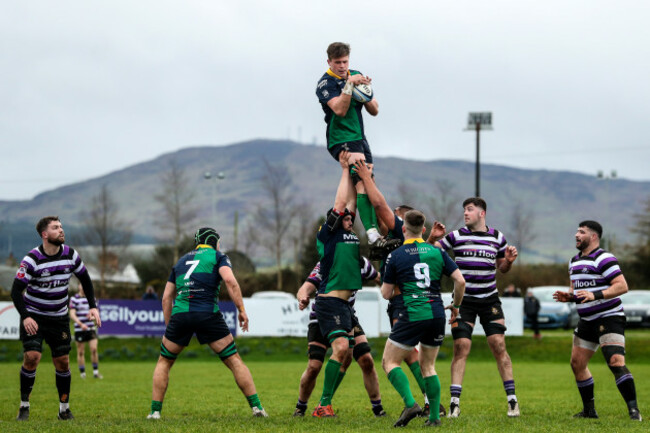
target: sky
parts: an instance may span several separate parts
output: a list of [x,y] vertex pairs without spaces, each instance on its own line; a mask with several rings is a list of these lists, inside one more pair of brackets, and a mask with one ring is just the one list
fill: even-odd
[[341,41],[351,44],[350,66],[371,77],[379,108],[378,117],[365,116],[366,134],[374,155],[423,160],[448,159],[475,161],[476,133],[464,131],[469,112],[492,111],[494,130],[481,132],[481,162],[524,168],[575,171],[595,176],[598,171],[633,180],[650,180],[650,143],[647,123],[650,117],[650,1],[565,0],[533,1],[510,0],[422,1],[398,2],[381,0],[332,3],[285,0],[209,1],[123,0],[85,1],[37,1],[0,3],[0,200],[32,199],[38,193],[103,175],[190,146],[226,145],[258,138],[285,139],[325,146],[325,123],[314,89],[327,67],[325,50],[330,42]]

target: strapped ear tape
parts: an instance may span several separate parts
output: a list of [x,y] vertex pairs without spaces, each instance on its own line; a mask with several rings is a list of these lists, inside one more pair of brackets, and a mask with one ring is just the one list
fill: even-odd
[[220,235],[213,229],[208,227],[204,227],[197,230],[195,234],[195,245],[203,244],[212,245],[215,249],[220,239]]

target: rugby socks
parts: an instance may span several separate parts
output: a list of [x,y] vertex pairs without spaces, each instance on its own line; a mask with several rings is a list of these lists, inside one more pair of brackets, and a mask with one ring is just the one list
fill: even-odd
[[324,383],[323,387],[323,391],[320,402],[320,405],[324,407],[331,404],[332,397],[337,386],[338,378],[340,374],[341,363],[331,358],[330,358],[326,366],[325,371]]
[[296,408],[302,411],[305,411],[307,408],[307,402],[304,402],[299,399],[298,400],[296,406]]
[[513,399],[516,403],[517,399],[515,393],[515,385],[514,380],[510,380],[508,381],[504,381],[503,383],[504,389],[507,395],[507,398],[508,402],[512,401]]
[[372,244],[379,239],[378,224],[375,210],[370,201],[367,194],[357,194],[357,209],[368,238],[368,242]]
[[344,371],[340,371],[336,382],[335,385],[333,393],[335,393],[343,379],[346,374],[346,372]]
[[409,365],[409,367],[413,375],[417,382],[420,389],[423,394],[427,394],[426,393],[425,381],[421,373],[421,369],[420,366],[419,361],[415,361],[414,363]]
[[593,377],[591,377],[583,381],[576,381],[577,385],[583,404],[584,411],[594,410],[594,382]]
[[390,382],[400,395],[405,403],[406,407],[413,407],[416,403],[410,389],[410,385],[407,377],[401,368],[399,366],[392,369],[388,374],[388,378]]
[[426,394],[430,399],[430,407],[432,408],[429,413],[429,419],[431,422],[440,418],[439,411],[434,408],[439,408],[440,404],[441,390],[441,386],[438,375],[432,375],[424,378],[425,385],[426,389]]
[[255,407],[259,409],[259,410],[263,410],[258,394],[252,394],[254,395],[246,396],[248,403],[251,408]]
[[93,369],[93,373],[96,377],[99,373],[98,368],[98,363],[92,363]]
[[451,384],[450,387],[451,403],[453,403],[459,406],[459,402],[462,391],[462,385],[456,384]]
[[[632,375],[626,367],[618,367],[620,373],[615,373],[616,380],[616,384],[629,409],[633,408],[637,408],[636,393],[634,380]],[[610,367],[614,372],[614,367]]]
[[151,414],[153,414],[155,412],[161,412],[162,410],[163,402],[159,401],[152,400],[151,405]]
[[[71,384],[71,373],[69,369],[67,371],[63,371],[55,370],[55,379],[56,385],[59,395],[59,400],[61,404],[65,404],[67,406],[69,400],[69,396]],[[63,407],[61,412],[65,411],[68,407]]]
[[84,374],[85,372],[85,365],[79,365],[79,370],[80,374]]
[[[21,367],[20,376],[20,386],[21,402],[21,406],[29,406],[29,401],[30,395],[34,385],[35,380],[36,370],[28,370],[24,368],[26,367]],[[25,405],[22,403],[28,403]]]

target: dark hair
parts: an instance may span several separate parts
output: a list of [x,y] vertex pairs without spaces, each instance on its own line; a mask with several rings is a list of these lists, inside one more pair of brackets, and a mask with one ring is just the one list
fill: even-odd
[[55,221],[59,221],[60,223],[60,220],[58,216],[48,216],[41,218],[36,225],[36,230],[39,236],[41,236],[43,231],[45,231],[51,222]]
[[197,230],[195,234],[195,244],[197,245],[202,244],[206,244],[216,248],[220,238],[219,234],[212,228],[206,227]]
[[349,56],[350,52],[350,45],[342,42],[334,42],[329,45],[327,49],[327,54],[329,60],[335,59],[347,56]]
[[408,211],[404,216],[404,222],[407,230],[413,234],[417,234],[421,231],[426,219],[423,213],[418,210],[413,209]]
[[485,211],[487,211],[487,206],[486,202],[483,198],[479,197],[471,197],[466,199],[463,203],[463,210],[467,205],[471,204],[477,207],[481,208]]
[[603,230],[601,224],[595,221],[591,220],[587,220],[579,223],[579,227],[586,227],[593,231],[597,233],[599,239],[602,238],[602,234]]
[[394,210],[394,212],[407,212],[414,209],[413,207],[406,205],[398,205]]

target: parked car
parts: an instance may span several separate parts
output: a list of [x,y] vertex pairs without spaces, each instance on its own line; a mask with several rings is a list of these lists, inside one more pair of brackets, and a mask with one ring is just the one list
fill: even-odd
[[650,290],[633,290],[621,296],[621,302],[622,302],[627,322],[625,327],[650,327]]
[[[556,302],[552,296],[555,291],[568,291],[571,289],[567,286],[542,286],[527,289],[540,301],[540,310],[538,316],[538,323],[540,328],[561,328],[568,329],[576,326],[579,320],[575,303],[566,303]],[[531,325],[524,315],[524,326],[530,329]]]

